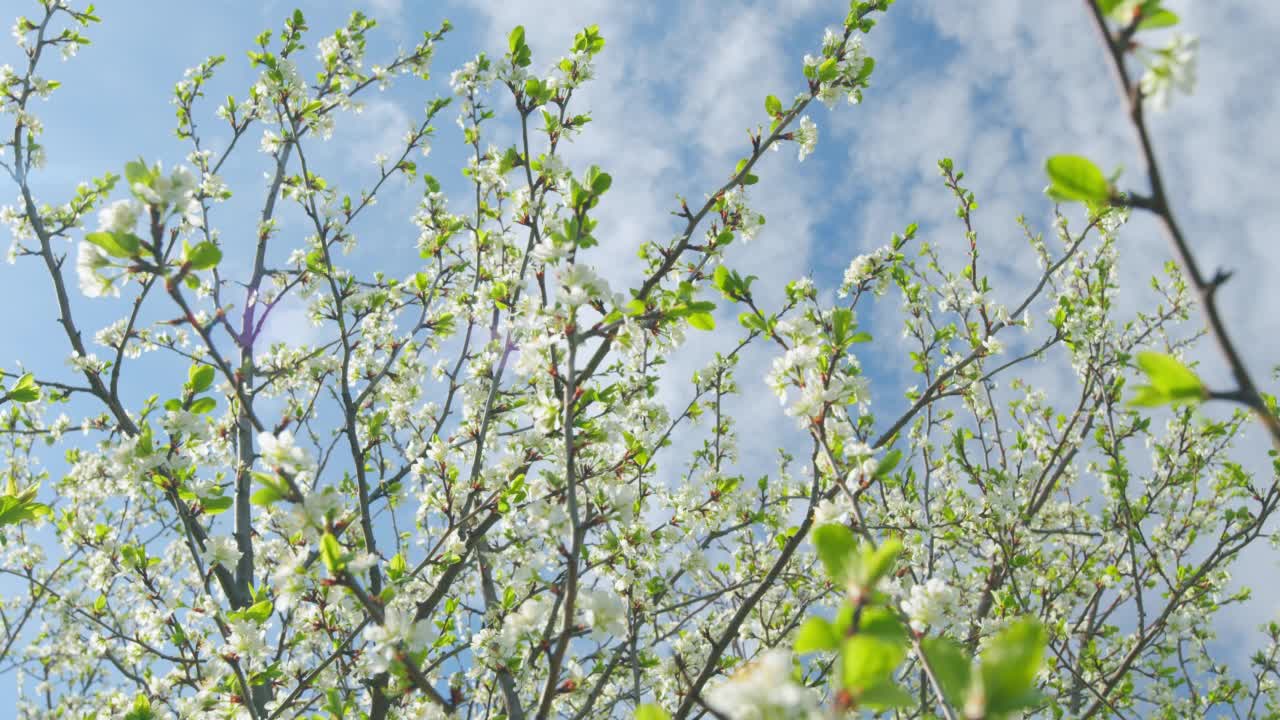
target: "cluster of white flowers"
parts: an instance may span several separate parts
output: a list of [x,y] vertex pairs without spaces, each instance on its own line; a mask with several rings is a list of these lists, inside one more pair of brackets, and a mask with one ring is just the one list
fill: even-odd
[[495,65],[494,72],[495,78],[502,83],[510,85],[514,87],[523,87],[530,76],[528,69],[515,64],[510,57],[505,56],[494,61]]
[[455,95],[466,97],[490,85],[494,78],[493,71],[487,59],[474,59],[467,62],[460,68],[452,72],[450,78],[450,84]]
[[940,624],[947,619],[957,600],[956,591],[939,578],[934,577],[928,579],[925,583],[912,586],[908,597],[902,601],[902,610],[907,614],[912,628],[917,632],[922,632],[930,626]]
[[981,345],[984,352],[989,355],[996,355],[1000,353],[1004,350],[1004,344],[992,333],[983,338]]
[[1198,38],[1194,36],[1175,32],[1166,46],[1149,53],[1144,57],[1146,68],[1140,80],[1140,87],[1143,97],[1147,100],[1158,110],[1168,109],[1174,89],[1188,95],[1195,91],[1196,79],[1196,65],[1198,45]]
[[277,434],[266,432],[258,433],[258,442],[263,462],[269,467],[281,470],[287,473],[293,474],[310,468],[311,460],[305,449],[296,446],[292,432],[285,430]]
[[20,48],[24,49],[28,47],[28,33],[36,29],[36,26],[28,19],[24,17],[18,17],[15,22],[11,27],[11,35],[14,39],[16,45]]
[[845,448],[846,455],[857,460],[856,464],[850,469],[846,481],[850,485],[854,485],[873,476],[879,467],[879,461],[874,457],[870,448],[863,443],[855,442]]
[[171,437],[181,437],[189,443],[197,443],[206,437],[209,427],[205,416],[180,409],[168,410],[162,420],[162,425]]
[[102,271],[115,266],[110,257],[98,246],[87,241],[80,241],[77,255],[76,266],[79,289],[87,297],[101,297],[107,295],[119,296],[120,289],[116,282],[120,275],[107,275]]
[[[451,235],[457,226],[458,218],[448,212],[448,201],[442,192],[432,192],[425,195],[413,217],[413,223],[421,230],[416,244],[419,251],[425,253],[434,249],[436,243]],[[300,260],[305,257],[305,253],[301,253]]]
[[838,495],[833,499],[824,499],[814,508],[814,526],[829,524],[842,524],[847,522],[853,509],[852,503],[844,496]]
[[567,244],[558,244],[549,237],[544,237],[540,242],[536,243],[530,252],[533,259],[537,262],[553,266],[569,256],[572,248]]
[[137,201],[125,199],[116,201],[99,210],[98,216],[99,230],[114,233],[126,233],[133,232],[142,209]]
[[265,637],[265,629],[254,622],[246,619],[229,620],[228,625],[230,629],[224,648],[224,652],[229,652],[247,662],[262,657],[268,650]]
[[611,294],[608,283],[596,273],[592,267],[582,263],[576,263],[557,273],[560,284],[560,290],[557,296],[558,300],[570,308],[575,308],[594,300],[608,298]]
[[134,182],[130,187],[134,194],[145,202],[160,209],[162,213],[166,211],[176,211],[188,225],[195,227],[201,226],[202,220],[200,203],[194,194],[200,184],[193,172],[185,166],[178,166],[166,177],[157,163],[157,176],[149,183]]
[[[766,379],[789,416],[797,418],[800,427],[806,427],[810,418],[818,415],[828,404],[845,405],[866,403],[868,399],[869,381],[861,374],[856,357],[846,353],[841,366],[824,372],[819,362],[825,348],[817,323],[804,315],[777,323],[777,333],[790,339],[795,343],[782,356],[775,358]],[[799,389],[798,395],[791,395],[792,388]]]
[[793,133],[793,138],[798,146],[798,159],[802,161],[815,150],[818,139],[818,132],[816,124],[807,116],[801,118],[799,126]]
[[208,566],[220,565],[228,569],[234,569],[242,556],[242,552],[238,548],[235,538],[228,536],[220,535],[206,538],[203,559]]
[[317,57],[325,66],[331,66],[337,61],[341,47],[338,36],[332,35],[321,39],[316,45],[317,53]]
[[[101,297],[105,295],[119,295],[121,289],[117,284],[123,277],[123,272],[109,274],[104,271],[117,265],[101,247],[83,239],[79,245],[76,264],[78,283],[83,294],[88,297]],[[125,199],[116,201],[100,209],[98,213],[98,231],[115,234],[133,233],[143,208],[138,201]]]
[[[870,280],[877,271],[883,268],[885,263],[889,262],[893,255],[893,250],[885,245],[871,252],[855,257],[844,272],[842,283],[838,291],[838,297],[846,297],[854,290]],[[888,273],[880,273],[873,287],[875,294],[880,295],[887,289],[890,278]]]
[[804,66],[807,73],[811,73],[816,77],[818,68],[829,59],[836,58],[834,77],[821,83],[817,90],[816,98],[831,109],[842,93],[850,104],[858,104],[861,100],[860,89],[855,81],[861,72],[868,57],[863,46],[861,37],[854,35],[845,38],[843,33],[827,27],[824,35],[822,51],[819,56],[808,55],[804,56]]
[[[554,71],[543,80],[552,92],[576,89],[595,77],[596,71],[593,56],[586,52],[576,52],[568,56],[558,58],[553,65]],[[570,137],[577,131],[570,131]]]
[[707,704],[717,712],[733,720],[795,720],[813,717],[818,710],[819,698],[813,691],[796,682],[790,653],[780,650],[768,650],[723,682],[710,689],[706,695]]
[[580,593],[578,600],[578,606],[582,611],[585,622],[599,638],[624,637],[627,631],[626,612],[627,608],[625,602],[615,593],[603,590],[587,590]]
[[490,147],[487,152],[478,158],[473,155],[467,159],[468,166],[467,171],[468,176],[480,186],[480,191],[484,195],[505,191],[507,187],[507,178],[501,171],[502,153],[497,147]]
[[383,622],[372,624],[363,631],[364,639],[373,645],[368,656],[369,667],[374,673],[387,671],[400,652],[415,653],[426,647],[434,637],[434,630],[429,622],[415,619],[414,610],[395,605],[385,608]]
[[552,602],[544,596],[539,596],[525,601],[517,612],[509,614],[504,618],[501,631],[498,636],[498,640],[505,653],[513,652],[521,640],[528,636],[541,632],[545,622],[552,609]]
[[[742,185],[738,185],[724,195],[725,211],[726,215],[737,219],[737,228],[739,237],[744,243],[753,240],[765,226],[766,220],[764,215],[752,209],[749,204],[746,187]],[[778,148],[779,144],[773,144],[773,148]]]

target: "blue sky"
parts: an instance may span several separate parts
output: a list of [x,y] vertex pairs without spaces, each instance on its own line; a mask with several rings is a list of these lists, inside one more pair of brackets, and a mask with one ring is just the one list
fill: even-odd
[[[46,201],[61,201],[75,182],[113,171],[137,155],[178,164],[189,150],[173,136],[172,86],[186,68],[215,53],[229,56],[209,95],[242,94],[255,77],[244,54],[259,31],[276,27],[293,6],[302,7],[315,33],[336,28],[356,6],[382,20],[370,58],[384,57],[449,18],[457,28],[440,48],[433,82],[402,81],[396,90],[368,98],[364,114],[340,120],[338,134],[317,153],[322,175],[354,181],[371,176],[373,153],[392,146],[435,94],[447,94],[447,73],[479,50],[501,52],[509,28],[523,23],[538,68],[563,54],[582,25],[598,23],[609,44],[599,61],[599,78],[579,99],[595,120],[568,154],[576,167],[599,163],[616,181],[601,210],[605,252],[627,261],[640,241],[674,234],[674,194],[698,198],[731,169],[746,147],[745,129],[761,123],[764,95],[790,96],[801,88],[800,58],[818,47],[824,26],[838,22],[848,4],[815,0],[650,2],[546,1],[203,2],[96,2],[103,24],[89,31],[94,43],[72,61],[44,68],[65,87],[37,111],[46,122],[50,163],[36,183]],[[1020,213],[1046,229],[1050,206],[1043,196],[1043,158],[1062,151],[1087,154],[1105,168],[1137,166],[1131,135],[1082,2],[900,0],[867,41],[878,67],[863,106],[813,111],[821,136],[818,152],[801,165],[790,148],[766,158],[754,197],[770,223],[760,238],[730,255],[732,267],[759,275],[766,293],[805,273],[835,279],[853,256],[879,246],[912,221],[929,240],[963,239],[953,220],[953,203],[935,174],[938,157],[954,156],[982,205],[976,218],[985,256],[1008,286],[1021,288],[1037,270],[1013,219]],[[1280,338],[1270,309],[1280,307],[1280,287],[1269,280],[1280,261],[1280,203],[1274,181],[1280,162],[1280,99],[1274,77],[1280,5],[1262,0],[1167,1],[1201,39],[1200,88],[1151,121],[1175,205],[1205,267],[1228,266],[1237,275],[1220,293],[1227,320],[1256,376],[1265,377],[1280,359]],[[29,260],[0,268],[0,309],[6,324],[0,363],[61,368],[65,353],[47,283]],[[385,197],[352,262],[362,268],[402,268],[416,260],[408,214],[420,190],[397,186]],[[1138,216],[1123,234],[1122,306],[1139,307],[1146,280],[1171,256],[1153,224]],[[216,219],[229,241],[228,263],[248,263],[234,251],[235,236],[260,200],[264,162],[247,151],[225,173],[240,196]],[[740,415],[743,432],[774,439],[791,431],[760,379],[767,357],[748,358],[740,379],[748,394]],[[420,168],[459,188],[460,133],[445,113],[430,157]],[[884,325],[885,349],[869,351],[866,362],[895,397],[907,374],[897,368],[896,327]],[[1276,616],[1278,602],[1260,591],[1258,599],[1226,620],[1220,632],[1250,638],[1256,623]],[[120,305],[74,298],[77,317],[91,331],[120,316]],[[299,308],[284,308],[270,331],[277,337],[304,341],[310,334]],[[707,359],[694,347],[673,360],[683,378]],[[627,279],[626,264],[596,258],[616,288]],[[1069,381],[1062,368],[1037,368],[1037,381],[1050,387]],[[1253,434],[1241,450],[1259,468],[1265,448]],[[1212,354],[1205,352],[1203,374],[1211,383],[1226,376]],[[1275,558],[1264,552],[1247,560],[1274,574]],[[0,61],[18,64],[15,50],[6,46]]]

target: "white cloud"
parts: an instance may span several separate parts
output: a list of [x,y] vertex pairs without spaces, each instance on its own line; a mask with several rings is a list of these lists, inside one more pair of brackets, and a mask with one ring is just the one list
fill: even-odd
[[340,118],[333,138],[329,143],[330,149],[341,154],[350,168],[366,172],[375,167],[373,159],[380,154],[395,159],[404,149],[404,137],[413,125],[410,115],[395,102],[379,97],[365,101],[363,111]]
[[377,19],[384,21],[392,21],[398,18],[401,14],[403,10],[403,0],[368,0],[374,15]]
[[264,351],[276,343],[283,343],[290,347],[312,347],[322,341],[325,329],[315,326],[310,319],[306,303],[294,294],[290,294],[279,301],[269,314],[256,341],[255,346],[259,352]]

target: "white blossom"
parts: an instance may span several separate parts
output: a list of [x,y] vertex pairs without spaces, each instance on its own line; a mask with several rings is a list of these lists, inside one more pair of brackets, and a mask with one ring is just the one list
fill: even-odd
[[294,436],[290,431],[285,430],[277,434],[262,432],[258,434],[258,442],[263,460],[269,467],[278,468],[289,473],[295,473],[309,466],[310,460],[305,450],[295,445]]
[[794,681],[790,653],[777,649],[766,651],[727,680],[710,689],[706,696],[707,704],[732,720],[785,720],[791,718],[806,718],[817,709],[819,698],[815,693]]
[[76,264],[78,283],[82,293],[88,297],[101,297],[105,295],[112,295],[119,296],[121,289],[114,283],[114,279],[102,274],[102,269],[113,266],[110,258],[101,248],[87,241],[80,241]]
[[433,639],[434,632],[429,622],[414,619],[414,610],[393,606],[386,608],[382,623],[373,623],[363,631],[363,637],[373,645],[370,662],[371,669],[375,672],[384,672],[390,668],[399,651],[414,653],[422,649]]
[[928,627],[944,620],[956,600],[956,592],[938,577],[928,579],[925,583],[912,586],[909,597],[902,602],[902,608],[909,618],[912,628],[918,632],[922,632]]
[[586,623],[601,638],[624,636],[627,632],[626,615],[626,605],[620,597],[614,593],[597,590],[588,590],[580,594],[579,601]]
[[228,569],[234,569],[242,556],[242,552],[238,548],[235,538],[223,535],[210,536],[205,540],[204,557],[205,562],[211,566],[220,565]]
[[119,200],[101,209],[98,214],[99,230],[115,233],[124,233],[133,231],[139,215],[140,209],[135,201],[129,200]]
[[818,138],[818,132],[816,124],[807,116],[803,116],[800,121],[799,128],[793,132],[793,137],[798,146],[798,159],[802,161],[815,150]]
[[1173,89],[1186,94],[1194,92],[1196,81],[1196,67],[1198,40],[1195,36],[1174,32],[1168,45],[1153,52],[1146,59],[1146,69],[1140,80],[1140,88],[1143,96],[1158,110],[1165,110],[1169,106]]

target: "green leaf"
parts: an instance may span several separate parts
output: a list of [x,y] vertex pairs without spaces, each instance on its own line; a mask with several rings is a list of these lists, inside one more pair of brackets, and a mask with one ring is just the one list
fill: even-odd
[[278,662],[273,663],[264,670],[254,672],[250,674],[250,684],[256,686],[266,685],[284,677],[284,671],[280,669]]
[[906,629],[895,613],[883,607],[871,607],[864,610],[858,628],[858,634],[870,635],[886,641],[897,643],[905,643],[908,637]]
[[812,537],[817,553],[829,576],[834,582],[842,583],[846,580],[850,565],[856,562],[855,552],[857,543],[851,530],[845,526],[834,524],[827,524],[817,527],[813,532]]
[[1170,403],[1171,399],[1166,394],[1151,386],[1140,386],[1136,388],[1136,394],[1129,402],[1129,406],[1140,407],[1159,407]]
[[1152,386],[1175,399],[1204,399],[1205,388],[1196,374],[1171,355],[1147,351],[1138,353],[1137,360],[1140,367],[1147,375]]
[[525,30],[523,26],[516,26],[511,32],[508,39],[509,51],[514,54],[519,48],[525,44]]
[[768,95],[765,101],[765,108],[767,113],[772,117],[776,117],[782,113],[782,105],[780,100],[774,95]]
[[113,257],[128,259],[138,254],[141,242],[138,237],[130,233],[116,233],[101,231],[86,234],[85,240],[99,247]]
[[898,466],[904,454],[899,449],[895,449],[887,453],[877,466],[873,476],[876,478],[881,478],[887,475]]
[[1144,13],[1143,18],[1138,26],[1138,30],[1150,30],[1171,27],[1177,25],[1180,21],[1179,16],[1174,12],[1161,8],[1159,8],[1150,13]]
[[686,319],[689,325],[697,329],[707,331],[714,330],[715,326],[715,322],[714,318],[710,313],[702,312],[691,313]]
[[894,671],[906,656],[907,649],[904,639],[885,634],[861,631],[845,642],[841,659],[843,687],[856,694],[880,684],[890,679]]
[[152,176],[150,170],[140,157],[139,160],[126,163],[125,168],[125,178],[131,186],[139,183],[149,186]]
[[336,538],[330,532],[324,532],[320,542],[320,553],[322,561],[331,574],[337,575],[345,569],[346,563],[346,558]]
[[921,640],[921,647],[946,699],[949,703],[958,707],[963,705],[965,694],[969,687],[972,668],[972,662],[960,645],[948,639],[940,637],[929,637]]
[[15,384],[3,397],[14,402],[26,404],[38,400],[41,394],[40,388],[31,373],[26,373],[20,377]]
[[838,73],[838,64],[836,58],[829,58],[818,66],[817,71],[817,77],[822,82],[828,82],[834,79]]
[[768,332],[767,322],[754,312],[747,311],[740,314],[738,318],[739,324],[749,330],[764,332]]
[[1137,394],[1128,404],[1135,406],[1156,407],[1168,404],[1180,405],[1197,403],[1205,399],[1209,394],[1196,374],[1172,356],[1154,352],[1140,352],[1137,357],[1138,364],[1148,377],[1150,384],[1136,387]]
[[250,500],[251,504],[264,507],[269,506],[280,500],[284,499],[284,497],[277,488],[270,486],[266,486],[256,491],[251,495]]
[[839,648],[840,636],[828,620],[820,617],[810,617],[799,627],[794,645],[794,652],[803,654],[816,651],[833,650]]
[[51,509],[47,506],[21,494],[0,496],[0,527],[33,521],[40,517],[51,514]]
[[1104,15],[1110,15],[1124,0],[1095,0],[1098,7]]
[[1110,199],[1110,188],[1106,178],[1100,169],[1085,157],[1073,155],[1056,155],[1046,161],[1046,171],[1051,181],[1050,192],[1055,198],[1068,201],[1078,201],[1098,205],[1105,205]]
[[224,512],[232,507],[234,502],[233,498],[229,496],[214,496],[201,499],[201,505],[205,513],[209,515],[216,515]]
[[860,85],[865,85],[874,71],[876,64],[874,57],[869,56],[864,58],[863,63],[855,79],[856,83]]
[[258,624],[262,623],[269,619],[274,610],[274,606],[272,600],[262,600],[252,605],[241,612],[241,616]]
[[217,405],[216,399],[210,397],[203,397],[194,401],[190,408],[190,412],[197,414],[202,414],[207,413],[215,409]]
[[670,720],[670,716],[668,712],[659,705],[651,703],[646,703],[637,707],[635,711],[634,720]]
[[152,709],[149,699],[143,693],[136,696],[129,712],[124,715],[122,720],[154,720],[156,716]]
[[727,267],[721,265],[717,266],[713,274],[713,284],[724,293],[728,296],[728,284],[730,281],[730,273]]
[[981,689],[985,696],[987,713],[991,714],[1012,712],[1037,704],[1040,698],[1034,684],[1047,646],[1047,633],[1035,618],[1025,618],[1015,622],[993,638],[981,656]]
[[883,577],[892,571],[903,548],[902,543],[895,539],[889,539],[876,548],[866,547],[862,548],[857,577],[859,586],[865,589],[873,589]]
[[407,571],[407,562],[405,557],[402,553],[398,553],[390,559],[387,569],[389,578],[394,582],[405,575]]
[[222,260],[222,251],[216,245],[211,242],[206,241],[198,244],[190,250],[187,256],[187,262],[193,270],[206,270],[214,267]]
[[602,195],[611,187],[612,179],[610,174],[602,172],[594,175],[591,179],[591,191],[597,195]]
[[599,33],[599,29],[598,25],[590,25],[575,35],[573,48],[575,52],[585,52],[591,55],[599,53],[605,47],[605,40]]
[[870,687],[863,689],[858,698],[859,705],[875,711],[882,711],[911,706],[918,702],[916,698],[900,685],[891,681],[886,681]]
[[853,322],[853,312],[848,308],[838,308],[833,311],[832,318],[832,324],[834,340],[838,344],[845,342],[850,328],[854,327]]
[[215,375],[215,371],[213,367],[208,365],[193,365],[189,370],[189,374],[188,387],[193,394],[197,394],[205,391],[211,386]]

